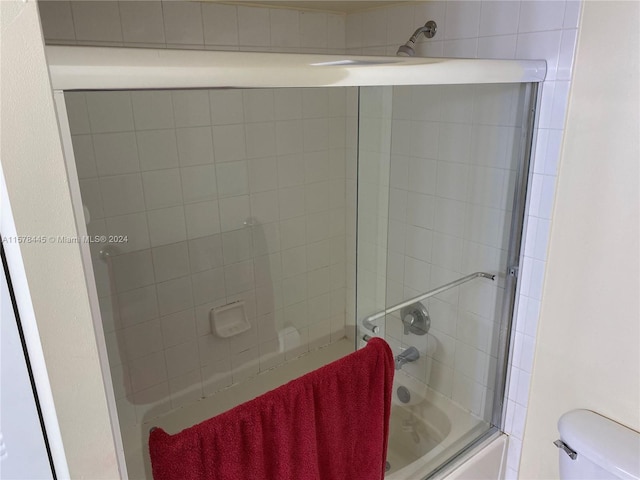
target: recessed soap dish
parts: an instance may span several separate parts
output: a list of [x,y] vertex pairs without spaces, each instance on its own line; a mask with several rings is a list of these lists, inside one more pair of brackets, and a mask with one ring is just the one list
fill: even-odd
[[247,318],[244,301],[238,301],[233,303],[218,307],[213,308],[210,312],[210,319],[212,331],[222,338],[226,338],[240,334],[250,329],[251,326]]

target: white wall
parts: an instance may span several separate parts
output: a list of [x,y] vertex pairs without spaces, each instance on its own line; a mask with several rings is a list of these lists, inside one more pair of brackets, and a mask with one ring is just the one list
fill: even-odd
[[551,443],[559,437],[556,424],[561,414],[576,408],[590,409],[640,431],[640,308],[638,294],[640,290],[640,257],[639,146],[640,56],[637,27],[640,22],[640,5],[636,2],[585,2],[561,161],[546,273],[528,413],[524,438],[521,478],[558,478],[557,449]]
[[[113,433],[111,428],[80,252],[77,244],[48,243],[22,244],[20,249],[44,355],[69,472],[72,478],[114,479],[119,477]],[[1,89],[2,105],[2,166],[16,229],[18,235],[56,235],[75,236],[76,229],[46,63],[36,2],[0,2],[2,26]],[[60,476],[66,475],[61,467]]]

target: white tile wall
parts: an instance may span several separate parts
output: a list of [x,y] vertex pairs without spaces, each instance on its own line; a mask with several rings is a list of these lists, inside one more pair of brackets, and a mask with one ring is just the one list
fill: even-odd
[[75,38],[79,41],[92,41],[110,43],[122,42],[122,30],[121,26],[118,6],[116,3],[107,1],[78,1],[70,3],[74,22],[75,32]]
[[[345,131],[329,133],[328,124],[345,124],[345,92],[325,90],[228,91],[80,92],[67,94],[74,129],[73,142],[81,179],[81,192],[92,221],[87,225],[90,233],[127,236],[126,243],[113,242],[114,256],[107,266],[98,256],[99,245],[93,245],[95,271],[112,367],[121,366],[114,378],[123,420],[133,421],[125,429],[170,408],[175,408],[315,348],[345,336],[346,291]],[[243,299],[252,329],[238,337],[222,339],[212,335],[208,312],[214,307]],[[276,144],[278,125],[299,125],[288,138],[287,154],[279,156]],[[297,328],[301,340],[282,338],[290,350],[280,352],[277,333],[289,325]]]
[[203,49],[240,50],[328,53],[343,53],[345,46],[345,31],[346,15],[333,13],[301,11],[295,9],[271,8],[192,1],[172,0],[135,1],[131,0],[84,1],[44,0],[39,5],[45,40],[51,44],[75,44],[188,49]]
[[204,43],[203,26],[200,4],[193,2],[167,1],[163,1],[162,6],[165,34],[167,44],[178,45],[185,45],[202,46]]
[[123,42],[144,44],[145,43],[165,43],[165,34],[163,26],[163,12],[161,3],[154,1],[138,1],[136,2],[124,2],[119,5],[123,36]]

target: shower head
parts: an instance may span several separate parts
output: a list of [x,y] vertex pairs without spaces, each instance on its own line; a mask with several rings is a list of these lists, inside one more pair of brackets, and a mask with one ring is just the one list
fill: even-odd
[[424,34],[428,38],[432,38],[435,34],[437,30],[437,25],[435,21],[430,20],[422,27],[418,28],[406,43],[398,48],[396,55],[399,56],[415,56],[415,46],[416,42],[420,35]]
[[396,55],[399,56],[405,56],[409,57],[415,55],[415,51],[413,47],[416,45],[409,41],[405,45],[401,45],[398,49]]

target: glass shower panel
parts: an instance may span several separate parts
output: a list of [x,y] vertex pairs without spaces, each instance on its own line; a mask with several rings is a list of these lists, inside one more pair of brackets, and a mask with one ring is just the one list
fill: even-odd
[[358,235],[357,256],[357,318],[361,319],[384,309],[387,279],[387,233],[389,213],[389,174],[391,139],[392,87],[369,87],[360,89],[360,107],[358,141],[358,200],[357,231]]
[[[526,84],[494,84],[486,85],[418,86],[360,88],[360,117],[358,219],[358,339],[361,346],[363,335],[383,335],[397,355],[407,356],[396,373],[390,442],[390,476],[431,472],[493,427],[494,401],[504,393],[496,390],[496,378],[504,372],[500,361],[500,333],[511,318],[503,318],[503,304],[514,291],[505,291],[510,239],[518,245],[521,232],[511,230],[518,175],[527,170],[523,146],[529,96]],[[496,278],[474,277],[402,309],[392,307],[480,271]],[[419,462],[424,470],[414,470]]]
[[356,104],[355,88],[289,88],[150,91],[105,91],[67,92],[65,96],[87,232],[95,241],[90,248],[117,407],[131,478],[143,477],[142,454],[148,427],[142,426],[160,415],[170,415],[234,384],[238,384],[322,346],[345,339],[347,237],[355,239],[355,228],[346,228],[347,214],[355,220],[355,208],[347,208],[346,152],[354,152],[354,140],[347,140],[346,131],[356,134],[356,111],[350,111],[347,122],[347,99]]

